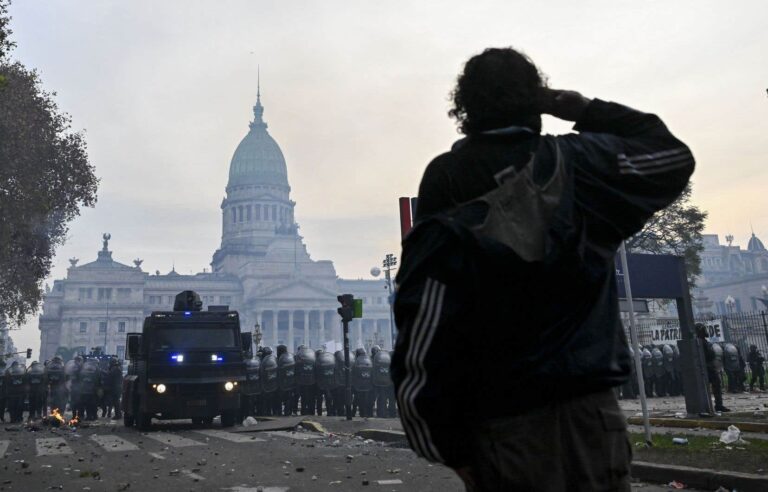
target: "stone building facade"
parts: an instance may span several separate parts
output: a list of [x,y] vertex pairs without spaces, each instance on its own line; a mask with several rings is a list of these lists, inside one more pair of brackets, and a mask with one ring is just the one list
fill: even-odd
[[768,304],[768,251],[760,239],[753,232],[746,249],[733,244],[733,236],[729,235],[725,236],[726,244],[721,244],[719,236],[712,234],[704,235],[704,249],[701,255],[701,263],[702,273],[697,282],[697,287],[694,293],[694,306],[698,314],[723,314],[752,311],[765,309]]
[[41,359],[51,358],[60,347],[86,350],[97,346],[106,347],[106,352],[124,356],[126,332],[140,331],[143,319],[153,311],[171,309],[175,295],[182,290],[194,290],[200,294],[204,305],[227,305],[240,312],[243,331],[251,331],[258,325],[263,335],[262,345],[287,344],[291,350],[301,343],[316,347],[341,343],[342,336],[336,296],[341,293],[351,293],[364,300],[364,317],[351,324],[351,346],[358,347],[378,343],[390,349],[390,313],[386,283],[382,280],[340,280],[331,261],[311,259],[294,216],[295,203],[291,200],[286,161],[279,146],[267,130],[259,93],[248,132],[235,151],[230,164],[226,196],[221,204],[222,222],[222,241],[211,262],[211,271],[191,275],[148,273],[141,270],[141,260],[135,260],[132,266],[115,261],[109,248],[110,235],[106,233],[95,261],[80,266],[73,257],[66,278],[54,281],[53,286],[45,295],[39,326],[41,334]]

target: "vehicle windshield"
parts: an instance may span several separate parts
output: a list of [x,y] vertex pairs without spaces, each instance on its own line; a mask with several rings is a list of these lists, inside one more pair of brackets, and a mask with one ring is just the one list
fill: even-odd
[[151,350],[203,349],[210,348],[237,348],[235,328],[220,324],[214,323],[188,325],[180,323],[178,324],[162,325],[154,327],[150,338]]

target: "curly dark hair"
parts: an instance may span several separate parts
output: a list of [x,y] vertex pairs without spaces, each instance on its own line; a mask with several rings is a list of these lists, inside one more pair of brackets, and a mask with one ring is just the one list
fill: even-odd
[[541,130],[540,106],[542,88],[547,86],[547,78],[526,55],[512,48],[489,48],[471,58],[467,61],[454,89],[450,95],[454,106],[447,114],[457,120],[461,133],[468,134],[514,125],[528,126],[537,131]]

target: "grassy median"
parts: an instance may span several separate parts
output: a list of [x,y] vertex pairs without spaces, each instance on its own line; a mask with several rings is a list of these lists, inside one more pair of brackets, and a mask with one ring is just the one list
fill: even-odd
[[[768,440],[750,439],[745,439],[748,443],[735,443],[727,445],[720,442],[717,436],[698,436],[676,433],[653,435],[653,447],[644,447],[644,433],[630,433],[630,438],[633,445],[634,459],[638,461],[711,469],[721,471],[733,471],[763,475],[768,474]],[[672,441],[677,436],[688,440],[688,445],[677,445]]]

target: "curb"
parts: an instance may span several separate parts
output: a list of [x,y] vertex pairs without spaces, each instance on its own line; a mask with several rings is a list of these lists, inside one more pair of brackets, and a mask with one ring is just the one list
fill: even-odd
[[721,486],[730,490],[765,492],[768,488],[768,476],[734,472],[721,472],[690,467],[636,461],[631,464],[631,476],[636,479],[654,483],[666,484],[674,480],[684,483],[687,488],[697,488],[707,490],[715,490]]
[[373,429],[364,429],[355,433],[355,435],[364,439],[371,439],[376,441],[389,442],[405,441],[406,439],[405,433],[401,431]]
[[[720,430],[727,430],[728,426],[733,425],[737,427],[743,432],[768,433],[768,423],[704,420],[681,419],[673,418],[649,418],[650,424],[654,426],[665,427],[692,428],[702,428]],[[643,425],[643,418],[634,416],[627,419],[628,423],[634,425]]]

